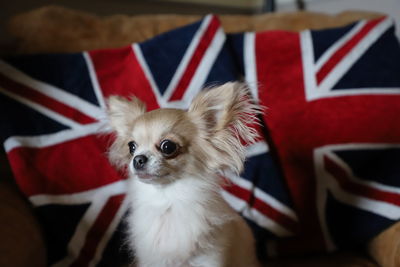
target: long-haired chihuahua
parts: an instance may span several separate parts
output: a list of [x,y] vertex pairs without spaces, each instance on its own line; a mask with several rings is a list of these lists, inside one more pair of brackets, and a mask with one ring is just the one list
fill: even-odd
[[245,222],[221,197],[221,173],[228,169],[237,173],[242,170],[245,157],[245,143],[253,142],[258,132],[248,125],[256,122],[259,109],[250,99],[248,87],[240,83],[228,83],[221,86],[202,91],[193,100],[188,110],[172,109],[163,108],[147,112],[145,104],[135,97],[128,99],[112,95],[108,101],[110,125],[116,134],[115,142],[111,146],[109,153],[110,160],[117,166],[126,169],[130,176],[128,194],[131,211],[127,218],[129,233],[129,243],[132,247],[138,266],[155,267],[202,266],[206,267],[219,266],[247,267],[259,266],[255,253],[255,244],[251,231]]

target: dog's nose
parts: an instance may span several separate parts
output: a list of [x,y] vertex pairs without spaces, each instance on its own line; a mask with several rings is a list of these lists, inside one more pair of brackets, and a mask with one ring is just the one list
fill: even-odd
[[135,169],[138,170],[142,169],[145,165],[148,159],[145,155],[139,155],[134,157],[133,164]]

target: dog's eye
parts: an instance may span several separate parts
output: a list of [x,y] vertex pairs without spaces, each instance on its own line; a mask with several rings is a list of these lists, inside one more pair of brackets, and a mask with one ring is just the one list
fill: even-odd
[[136,147],[136,143],[134,141],[130,141],[128,144],[129,149],[129,153],[132,155],[134,154]]
[[163,140],[160,145],[160,149],[163,154],[167,156],[171,156],[176,153],[178,148],[177,144],[169,140]]

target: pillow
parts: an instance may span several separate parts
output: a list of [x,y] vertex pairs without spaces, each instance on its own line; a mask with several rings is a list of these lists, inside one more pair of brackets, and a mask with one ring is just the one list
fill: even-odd
[[252,87],[252,91],[259,103],[267,108],[263,116],[271,148],[276,155],[282,169],[298,219],[297,231],[294,238],[269,243],[272,253],[280,254],[336,250],[340,248],[353,248],[363,245],[379,233],[400,219],[400,74],[400,50],[399,43],[394,34],[393,22],[386,17],[373,20],[357,22],[341,28],[297,33],[281,31],[237,34],[229,37],[245,78]]
[[[105,99],[112,94],[127,96],[134,95],[146,102],[149,110],[160,107],[187,108],[193,97],[204,87],[239,79],[236,62],[232,55],[224,33],[217,18],[211,15],[198,22],[163,34],[147,41],[118,49],[110,49],[71,54],[46,54],[9,57],[0,62],[0,120],[1,136],[18,186],[33,205],[44,232],[48,250],[48,264],[66,266],[116,266],[131,261],[131,255],[124,241],[125,232],[124,217],[128,209],[125,198],[126,186],[124,174],[117,171],[110,165],[105,154],[112,137],[106,134],[98,135],[103,126]],[[292,209],[289,196],[278,169],[272,159],[266,141],[262,140],[248,147],[248,157],[242,177],[227,174],[230,182],[222,193],[226,200],[247,219],[258,236],[287,236],[291,234],[296,215]],[[254,182],[259,183],[259,188],[254,189]]]

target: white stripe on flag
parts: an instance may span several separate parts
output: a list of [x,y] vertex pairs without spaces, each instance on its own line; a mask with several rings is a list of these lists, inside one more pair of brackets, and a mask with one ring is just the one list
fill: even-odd
[[128,210],[129,198],[125,197],[121,205],[113,219],[106,232],[101,239],[97,247],[96,252],[93,259],[92,260],[89,264],[89,267],[95,267],[102,258],[105,247],[113,236],[120,222],[121,223],[122,222],[122,218],[124,215]]
[[309,101],[319,98],[320,93],[317,88],[316,75],[315,76],[314,54],[313,45],[311,37],[311,31],[307,30],[300,33],[301,52],[302,56],[302,64],[304,79],[304,86],[305,90],[306,98]]
[[206,51],[189,84],[183,96],[182,102],[184,103],[184,108],[188,108],[190,104],[193,99],[199,92],[203,87],[210,72],[225,42],[226,38],[225,34],[220,26],[215,34],[213,39]]
[[182,78],[186,70],[188,65],[194,54],[204,34],[207,30],[210,24],[213,17],[212,15],[207,15],[202,22],[198,30],[197,30],[184,54],[182,59],[166,90],[163,96],[164,101],[167,102],[176,88],[176,87]]
[[266,229],[277,236],[282,237],[292,236],[294,234],[282,226],[278,223],[253,208],[248,207],[248,203],[237,197],[223,190],[221,193],[223,197],[236,211],[240,212],[243,216],[257,224],[259,226]]
[[4,75],[32,89],[71,107],[72,108],[78,110],[89,117],[97,119],[102,117],[104,113],[101,108],[70,93],[66,91],[44,82],[37,80],[18,70],[0,59],[0,72]]
[[248,157],[248,158],[256,156],[269,152],[269,148],[267,143],[264,141],[260,141],[255,143],[254,143],[246,147],[246,157]]
[[93,62],[88,52],[84,51],[86,52],[83,52],[83,56],[85,60],[88,70],[90,78],[96,97],[99,104],[103,109],[107,107],[106,106],[104,98],[100,85],[98,81],[96,72],[94,67]]
[[34,102],[28,99],[13,93],[5,89],[0,87],[0,93],[1,93],[35,110],[40,113],[64,125],[74,129],[78,129],[83,126],[83,125],[71,119],[51,110],[44,106]]
[[358,44],[354,46],[350,52],[339,62],[321,82],[318,90],[325,94],[329,92],[334,86],[348,71],[366,52],[393,24],[391,19],[387,18],[374,27]]
[[344,35],[323,53],[316,63],[315,71],[318,72],[326,62],[330,59],[332,55],[338,51],[341,47],[358,33],[365,26],[366,22],[365,20],[358,22],[349,32]]
[[133,51],[143,71],[145,76],[148,81],[151,88],[155,96],[160,107],[164,107],[165,106],[165,102],[163,98],[160,93],[159,89],[152,74],[143,54],[139,45],[139,44],[136,43],[132,45],[132,47]]
[[92,227],[108,200],[108,198],[104,197],[98,197],[92,201],[90,206],[89,206],[81,220],[77,226],[73,235],[67,247],[67,256],[58,262],[52,265],[52,267],[61,267],[70,266],[78,257],[85,243],[86,237],[89,231]]
[[391,193],[400,194],[400,190],[398,188],[386,185],[373,181],[365,181],[357,178],[347,164],[334,153],[334,151],[347,150],[352,150],[356,149],[360,151],[363,149],[383,149],[400,148],[400,144],[383,144],[361,143],[350,143],[346,144],[329,145],[318,148],[314,150],[314,161],[317,185],[317,208],[320,222],[328,250],[334,250],[335,246],[330,234],[325,216],[325,210],[328,190],[332,193],[336,200],[356,208],[367,211],[392,220],[396,220],[400,219],[400,207],[394,204],[354,194],[349,193],[342,189],[338,182],[332,174],[326,170],[324,159],[326,157],[333,161],[346,172],[346,177],[349,177],[351,182],[374,189]]
[[[227,170],[224,174],[225,174],[229,181],[238,186],[249,191],[250,192],[254,192],[254,196],[266,204],[270,206],[279,212],[287,216],[295,221],[299,221],[298,220],[296,213],[289,207],[271,195],[263,191],[257,187],[251,182]],[[267,179],[267,174],[265,174]]]
[[93,134],[97,134],[103,126],[102,123],[93,123],[91,124],[72,129],[68,129],[56,132],[56,133],[33,136],[12,136],[7,139],[4,143],[5,150],[7,153],[16,148],[21,146],[35,148],[41,148],[56,145],[64,142],[69,141]]
[[35,206],[39,206],[51,204],[68,205],[75,205],[89,203],[93,201],[99,197],[110,197],[112,196],[126,193],[128,180],[122,180],[116,182],[93,189],[81,192],[68,194],[59,195],[43,194],[34,195],[29,198],[30,202]]
[[[114,196],[126,193],[126,180],[122,180],[117,182],[94,189],[83,192],[73,194],[61,195],[36,195],[29,198],[32,203],[36,206],[39,206],[49,204],[54,204],[73,205],[90,203],[90,205],[81,219],[68,245],[68,252],[67,256],[58,262],[52,265],[54,267],[59,267],[68,266],[76,260],[80,253],[85,243],[86,237],[91,228],[99,215],[110,198]],[[124,207],[121,206],[117,214],[108,230],[115,226],[117,217],[123,215]],[[104,244],[100,242],[100,249],[104,249]],[[104,242],[104,236],[101,242]],[[109,231],[106,232],[110,235]]]
[[258,86],[257,72],[256,59],[255,35],[256,36],[254,32],[248,32],[244,34],[244,46],[243,50],[244,61],[245,79],[250,89],[252,95],[256,103],[260,102],[259,101]]
[[298,220],[296,213],[290,208],[278,200],[276,198],[256,187],[254,193],[255,197],[261,200],[281,213],[289,217],[295,221],[299,221]]

